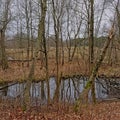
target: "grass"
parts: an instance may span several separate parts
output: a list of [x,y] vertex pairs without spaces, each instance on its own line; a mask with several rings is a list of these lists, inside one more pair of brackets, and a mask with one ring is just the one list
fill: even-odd
[[[73,110],[74,105],[73,105],[66,103],[54,103],[47,106],[33,106],[29,111],[25,112],[22,109],[20,105],[22,101],[16,100],[20,98],[15,98],[17,99],[10,100],[10,101],[6,99],[2,100],[0,98],[0,112],[1,120],[8,119],[19,120],[23,119],[52,120],[104,120],[116,120],[120,119],[120,101],[108,102],[96,102],[98,103],[94,105],[92,104],[87,105],[82,105],[79,112],[76,114]],[[87,76],[89,72],[88,67],[88,48],[83,49],[82,47],[78,49],[74,57],[73,61],[68,61],[68,52],[66,48],[64,48],[65,52],[65,62],[63,66],[61,63],[61,61],[59,65],[60,70],[59,73],[61,74],[62,72],[62,77],[66,78],[68,77],[72,77],[76,75],[85,75]],[[27,62],[13,61],[9,61],[9,67],[8,69],[4,71],[0,68],[0,82],[2,83],[10,81],[19,81],[21,82],[27,79],[29,73],[30,67],[27,67]],[[107,63],[108,56],[107,55],[100,69],[98,75],[104,75],[108,77],[114,76],[119,77],[120,77],[120,62],[118,59],[118,63],[116,63],[111,66],[111,65]],[[35,70],[34,80],[44,80],[45,78],[45,70],[44,63],[43,63],[39,60],[37,60]],[[49,75],[51,76],[55,76],[56,74],[55,50],[56,49],[52,48],[51,48],[49,52]],[[15,59],[26,59],[26,55],[25,49],[20,49],[12,50],[14,49],[10,49],[6,51],[8,55],[11,56],[13,55]],[[23,52],[24,50],[24,54],[22,53],[24,55],[20,55],[22,50]],[[84,58],[82,55],[84,52]],[[96,55],[98,55],[97,53],[96,51]],[[31,67],[31,63],[30,61],[30,65]],[[72,50],[73,52],[73,47]]]
[[[60,59],[60,65],[59,63],[60,72],[59,70],[60,76],[62,72],[62,77],[66,78],[67,77],[71,77],[77,75],[85,75],[87,76],[89,71],[88,68],[88,47],[82,48],[84,47],[77,48],[73,61],[68,61],[68,50],[65,46],[64,51],[64,65],[61,64],[61,56]],[[30,68],[31,67],[27,67],[27,62],[15,61],[9,61],[9,67],[8,69],[4,71],[0,68],[0,80],[1,82],[8,81],[23,81],[27,79]],[[106,54],[106,57],[99,71],[98,75],[104,75],[109,77],[113,76],[120,77],[120,57],[118,55],[118,61],[112,65],[108,64],[108,57]],[[56,76],[56,70],[55,53],[55,48],[51,47],[53,48],[50,48],[48,53],[49,59],[48,58],[49,64],[49,75],[52,76]],[[27,58],[27,53],[25,49],[7,49],[7,55],[13,57],[14,59],[18,59],[23,60]],[[34,79],[37,80],[44,80],[45,78],[45,71],[44,62],[42,63],[39,59],[36,64],[35,70],[35,74]],[[73,50],[73,46],[71,49],[71,54]],[[94,49],[98,51],[98,48],[96,48]],[[98,55],[96,51],[96,53],[96,58]],[[117,54],[120,54],[120,53],[117,52]],[[84,52],[84,57],[83,55]],[[30,64],[31,66],[31,61]],[[114,55],[113,53],[112,55]],[[113,58],[114,60],[114,57]]]

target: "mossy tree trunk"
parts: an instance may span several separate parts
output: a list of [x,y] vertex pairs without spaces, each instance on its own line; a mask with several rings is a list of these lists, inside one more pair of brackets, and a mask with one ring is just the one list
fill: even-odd
[[59,100],[59,92],[60,82],[59,69],[59,34],[60,30],[59,27],[59,17],[57,17],[56,12],[54,0],[52,0],[53,15],[54,27],[55,37],[56,41],[55,39],[56,47],[56,88],[54,96],[54,99],[57,103]]
[[[31,83],[34,78],[34,74],[36,63],[38,56],[39,51],[42,51],[44,54],[45,52],[45,58],[46,58],[45,60],[46,64],[45,69],[46,67],[46,77],[48,92],[48,102],[50,98],[49,84],[49,80],[48,82],[49,78],[48,69],[47,52],[46,46],[45,35],[45,20],[46,14],[47,4],[47,0],[40,0],[41,8],[41,17],[39,21],[39,24],[38,28],[39,26],[38,33],[37,45],[36,47],[34,57],[32,61],[32,63],[28,77],[24,93],[24,110],[28,110],[30,107],[30,93]],[[43,49],[41,50],[41,48],[45,48]],[[42,55],[41,57],[43,57]]]
[[45,66],[46,72],[46,76],[47,90],[47,101],[49,105],[50,102],[50,93],[49,80],[49,71],[48,62],[48,58],[47,45],[45,34],[45,20],[47,8],[47,0],[42,0],[44,1],[41,0],[41,6],[42,18],[43,18],[41,22],[42,22],[43,28],[42,37],[43,41],[43,45],[45,60]]
[[119,6],[120,4],[120,0],[118,0],[117,4],[116,5],[116,13],[117,17],[116,15],[117,22],[118,32],[118,37],[119,41],[118,41],[120,44],[120,11]]
[[[84,3],[86,8],[87,14],[87,26],[88,40],[89,44],[88,48],[89,46],[89,52],[88,50],[89,54],[88,58],[89,64],[89,74],[90,76],[93,67],[94,59],[94,0],[85,1],[87,0],[85,0]],[[93,81],[92,86],[92,98],[95,103],[95,86]]]
[[97,74],[101,64],[104,58],[108,47],[110,43],[114,36],[114,23],[109,33],[108,40],[106,42],[100,55],[98,61],[96,61],[96,63],[92,70],[91,74],[87,83],[84,90],[83,91],[80,96],[78,100],[75,105],[75,111],[78,111],[79,109],[79,107],[82,102],[82,101],[86,101],[86,96],[88,95],[89,91],[91,88],[93,84],[92,84],[95,80]]
[[34,75],[35,63],[36,62],[35,59],[33,59],[32,64],[28,77],[25,88],[24,93],[23,106],[23,110],[25,111],[30,109],[30,105],[31,101],[30,97],[31,95],[30,91],[31,87],[32,80],[34,79]]

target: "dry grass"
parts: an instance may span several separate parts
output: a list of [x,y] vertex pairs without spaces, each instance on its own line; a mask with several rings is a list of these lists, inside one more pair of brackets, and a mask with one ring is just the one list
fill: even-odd
[[[65,52],[65,62],[63,66],[61,63],[60,61],[59,68],[60,68],[59,70],[60,76],[62,73],[62,77],[69,77],[75,75],[88,75],[88,59],[87,61],[88,57],[87,50],[89,48],[85,48],[81,47],[82,48],[77,49],[76,53],[73,60],[74,61],[68,62],[68,53],[67,48],[64,48]],[[0,80],[1,82],[8,81],[22,81],[27,79],[29,71],[30,71],[30,67],[27,67],[27,62],[14,61],[10,61],[9,63],[9,67],[8,69],[4,71],[0,68]],[[116,63],[113,65],[112,66],[105,63],[104,65],[103,63],[99,71],[98,75],[104,75],[109,77],[112,76],[120,77],[120,61],[117,62],[119,63]],[[56,70],[55,53],[55,48],[50,48],[49,55],[49,75],[51,76],[55,76],[56,74]],[[45,70],[44,63],[41,63],[41,62],[39,59],[36,64],[35,71],[34,79],[36,80],[45,79]],[[11,50],[7,50],[8,54],[12,56],[13,53],[15,57],[15,59],[26,59],[26,54],[24,49],[15,49],[17,50],[9,49]],[[24,54],[22,55],[21,56],[21,51],[24,51]],[[84,51],[84,60],[82,54]],[[95,48],[96,50],[98,49],[96,48]],[[105,60],[104,62],[106,62]],[[73,48],[72,49],[73,51]],[[96,53],[97,55],[97,52]],[[60,60],[61,62],[61,59]],[[31,65],[31,62],[30,63]]]
[[[27,62],[21,63],[23,62],[9,62],[9,67],[8,69],[4,71],[1,68],[0,71],[0,78],[1,82],[8,81],[22,81],[27,79],[29,71],[30,71],[30,67],[27,67]],[[62,73],[62,77],[71,77],[75,75],[88,75],[88,64],[84,62],[86,61],[81,60],[77,61],[77,59],[75,62],[75,60],[71,62],[67,62],[63,65],[59,65],[59,70],[60,76]],[[104,75],[109,77],[113,76],[120,77],[120,66],[116,65],[112,66],[109,66],[105,64],[103,64],[100,69],[98,75]],[[45,79],[45,68],[40,66],[43,65],[40,61],[39,59],[36,64],[35,71],[34,79],[37,80],[41,80]],[[51,76],[55,76],[56,74],[56,64],[54,60],[49,60],[49,75]]]

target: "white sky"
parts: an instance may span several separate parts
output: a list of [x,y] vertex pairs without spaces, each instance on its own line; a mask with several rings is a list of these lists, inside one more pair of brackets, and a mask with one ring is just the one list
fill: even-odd
[[[100,35],[104,34],[102,33],[105,32],[105,27],[106,29],[107,30],[110,26],[110,20],[113,19],[114,14],[114,10],[113,7],[109,4],[106,8],[106,10],[104,12],[101,23],[100,28],[99,35]],[[12,35],[16,34],[17,32],[17,23],[16,21],[12,21],[8,26],[7,34]],[[95,0],[95,20],[96,18],[96,17],[100,17],[101,10],[102,6],[101,8],[101,2],[105,0]],[[15,4],[16,0],[11,0],[14,1],[11,8],[12,16],[15,16],[17,13],[18,9]],[[34,16],[33,24],[34,24],[35,29],[34,32],[36,36],[37,34],[38,18],[38,16],[35,17],[36,16]],[[52,31],[54,31],[52,18],[51,17],[50,34],[54,34],[54,32]],[[26,19],[22,20],[22,23],[24,27],[23,26],[24,30],[23,28],[24,33],[26,30],[25,24],[25,20]],[[73,21],[71,25],[73,24],[74,25],[70,27],[70,29],[71,29],[75,28],[73,26],[75,26],[75,24],[76,24],[78,23],[73,23],[74,21],[74,16],[72,17]],[[63,32],[64,30],[63,35],[66,36],[66,25],[64,25]],[[83,27],[81,33],[80,31],[81,35],[80,35],[81,37],[84,32],[85,27]],[[73,33],[72,31],[71,36],[74,36],[74,32]],[[19,19],[20,17],[19,15],[18,17],[20,23],[21,20]],[[34,13],[37,15],[38,13],[39,12]],[[111,0],[106,0],[109,1],[113,1]],[[103,27],[104,25],[104,29],[103,31]],[[36,5],[36,3],[33,4]],[[22,0],[17,0],[20,1]],[[24,13],[23,11],[22,13]],[[98,13],[99,11],[99,15]],[[37,9],[36,10],[37,12]],[[65,16],[64,17],[65,19]]]

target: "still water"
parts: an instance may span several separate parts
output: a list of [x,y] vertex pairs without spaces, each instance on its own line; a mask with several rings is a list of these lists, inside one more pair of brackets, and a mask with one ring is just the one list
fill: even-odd
[[[60,91],[60,101],[70,102],[74,102],[77,98],[78,99],[80,94],[83,90],[85,86],[88,79],[89,78],[84,77],[81,77],[77,78],[72,78],[64,80],[61,80],[60,88],[59,93]],[[115,79],[111,78],[109,79],[97,78],[95,81],[95,86],[96,98],[99,99],[104,99],[112,97],[115,97],[120,98],[120,78]],[[10,83],[6,83],[8,84],[4,84],[0,85],[0,89],[3,88],[5,89],[0,90],[0,98],[4,99],[13,98],[13,99],[18,97],[22,98],[23,96],[24,91],[26,83],[15,83],[17,84]],[[47,90],[46,81],[41,81],[39,82],[32,82],[30,91],[31,99],[37,100],[41,101],[42,104],[45,104],[47,100]],[[56,82],[54,76],[52,79],[51,77],[49,81],[50,89],[50,95],[51,99],[53,99],[56,88]],[[89,93],[89,100],[91,100],[91,93]],[[8,86],[10,87],[7,87]]]

